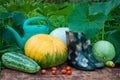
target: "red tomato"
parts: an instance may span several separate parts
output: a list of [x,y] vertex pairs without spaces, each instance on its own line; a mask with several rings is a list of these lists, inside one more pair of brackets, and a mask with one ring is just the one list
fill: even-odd
[[57,71],[57,68],[56,67],[52,67],[51,70],[53,71]]
[[70,71],[71,69],[70,65],[69,67],[68,65],[66,68],[67,71]]
[[42,73],[40,74],[46,74],[48,72],[44,69],[43,68],[40,72]]
[[57,71],[53,70],[51,73],[54,75],[56,75]]
[[66,74],[67,71],[64,69],[62,69],[61,72],[62,74]]
[[66,74],[71,75],[72,73],[72,71],[70,70],[66,72]]

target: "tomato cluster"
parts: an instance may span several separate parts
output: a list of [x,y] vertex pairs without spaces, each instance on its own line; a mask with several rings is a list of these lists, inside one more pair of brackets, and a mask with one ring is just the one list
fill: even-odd
[[67,68],[61,70],[61,71],[62,74],[66,74],[71,75],[72,73],[71,67],[69,66],[65,67]]
[[[60,70],[60,73],[63,74],[71,75],[72,74],[72,70],[70,66],[66,66],[66,67]],[[52,75],[56,75],[57,73],[57,67],[52,67],[51,69],[51,73]],[[47,72],[47,70],[45,69],[43,69],[40,71],[42,75],[45,75]]]

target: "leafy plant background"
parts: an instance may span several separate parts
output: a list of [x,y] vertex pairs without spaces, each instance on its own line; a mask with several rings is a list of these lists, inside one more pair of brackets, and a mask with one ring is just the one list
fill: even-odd
[[[22,36],[23,34],[22,26],[24,21],[29,18],[37,16],[43,16],[49,19],[51,26],[50,31],[51,31],[58,27],[68,27],[73,31],[81,31],[85,33],[87,37],[91,39],[92,40],[92,44],[97,41],[102,39],[107,40],[108,40],[114,44],[116,48],[117,54],[113,62],[120,63],[120,49],[119,51],[120,45],[120,36],[119,38],[120,30],[120,23],[119,25],[120,19],[120,1],[118,0],[96,0],[96,2],[95,2],[92,0],[83,0],[81,1],[86,3],[81,3],[80,0],[73,0],[73,3],[69,2],[63,2],[69,0],[63,0],[56,2],[56,0],[13,0],[1,0],[0,3],[0,48],[7,45],[15,44],[13,40],[12,35],[8,32],[4,30],[4,28],[6,25],[10,25],[12,27]],[[35,23],[41,24],[41,22],[39,21]],[[61,4],[54,4],[56,3],[63,3]],[[4,35],[4,40],[3,38]]]
[[[66,17],[69,12],[72,8],[73,7],[73,3],[70,3],[66,2],[62,4],[60,4],[48,3],[46,0],[44,4],[42,1],[43,0],[36,0],[38,1],[33,0],[29,1],[30,0],[12,0],[8,1],[2,0],[0,2],[0,34],[1,32],[0,39],[0,47],[1,47],[11,44],[10,40],[11,41],[14,43],[12,39],[12,34],[11,34],[3,29],[7,25],[9,25],[15,29],[21,36],[23,35],[23,31],[22,26],[23,28],[23,23],[26,19],[37,16],[43,16],[49,19],[49,20],[51,24],[51,26],[50,31],[51,31],[56,28],[59,27],[66,27],[67,25]],[[36,21],[35,24],[41,24],[41,22],[40,21]],[[3,38],[4,36],[4,40]]]

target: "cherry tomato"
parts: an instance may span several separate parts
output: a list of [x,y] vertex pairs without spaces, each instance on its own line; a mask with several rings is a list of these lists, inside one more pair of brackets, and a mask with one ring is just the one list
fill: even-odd
[[48,72],[44,69],[43,68],[40,72],[42,73],[40,74],[46,74]]
[[53,71],[57,71],[57,68],[56,67],[52,67],[51,70]]
[[62,74],[66,74],[67,70],[66,72],[66,69],[62,69],[61,72]]
[[71,75],[72,73],[72,71],[70,70],[66,72],[66,74]]
[[51,73],[54,75],[56,75],[57,71],[53,70]]
[[66,68],[67,71],[70,71],[71,69],[70,65],[69,67],[68,65]]

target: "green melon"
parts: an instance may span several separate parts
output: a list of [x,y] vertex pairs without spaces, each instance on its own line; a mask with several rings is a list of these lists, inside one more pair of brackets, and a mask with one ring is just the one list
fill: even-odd
[[108,41],[107,41],[102,40],[97,42],[93,45],[92,50],[93,54],[96,59],[101,62],[111,61],[115,56],[115,48],[112,43],[111,43]]

